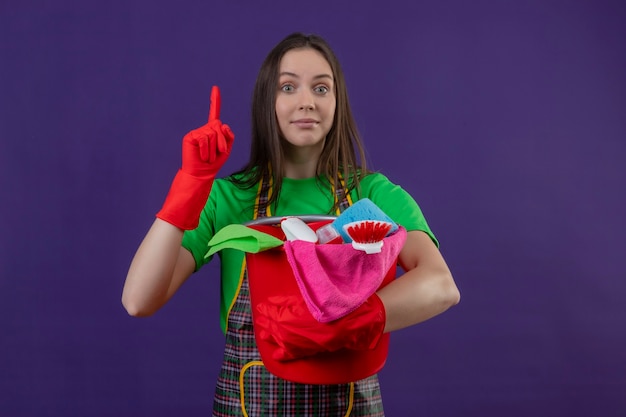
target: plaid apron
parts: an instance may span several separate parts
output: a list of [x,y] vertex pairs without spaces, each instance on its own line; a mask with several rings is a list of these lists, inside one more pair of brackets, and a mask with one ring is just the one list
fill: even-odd
[[[333,385],[317,385],[296,383],[284,380],[270,373],[264,366],[255,343],[247,274],[244,261],[239,292],[228,315],[224,358],[216,386],[213,408],[213,416],[219,417],[226,416],[262,417],[283,416],[316,417],[355,416],[384,417],[384,412],[377,374],[353,383]],[[336,199],[340,201],[339,211],[344,211],[350,204],[342,186],[335,191]],[[265,180],[260,185],[257,200],[266,200],[271,192],[271,181]],[[254,218],[270,217],[268,209],[258,211]]]

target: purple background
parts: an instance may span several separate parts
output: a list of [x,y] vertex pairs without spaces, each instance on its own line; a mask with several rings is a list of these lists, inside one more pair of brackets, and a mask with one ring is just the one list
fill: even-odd
[[3,1],[0,7],[0,191],[0,416],[207,416],[224,343],[219,328],[217,262],[197,273],[159,313],[148,319],[129,318],[119,303],[128,263],[161,204],[180,161],[180,138],[205,121],[211,84],[222,89],[222,119],[236,131],[235,150],[223,173],[234,171],[248,156],[251,89],[263,57],[275,43],[292,31],[316,32],[330,40],[344,66],[353,107],[373,165],[403,186],[417,199],[439,239],[462,293],[462,304],[429,322],[393,334],[390,360],[380,376],[388,416],[626,416],[626,262],[625,225],[626,201],[626,7],[623,1],[405,1],[401,2],[185,1]]

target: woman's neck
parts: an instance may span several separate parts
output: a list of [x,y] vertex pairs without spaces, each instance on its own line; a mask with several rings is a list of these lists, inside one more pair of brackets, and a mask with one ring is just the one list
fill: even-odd
[[313,159],[306,161],[293,161],[286,159],[284,163],[284,169],[285,177],[292,179],[301,179],[310,178],[315,176],[317,172],[317,159]]
[[284,166],[284,171],[285,177],[293,179],[301,179],[310,178],[316,176],[318,163],[323,147],[323,143],[322,146],[308,147],[302,147],[286,146],[284,149],[285,153]]

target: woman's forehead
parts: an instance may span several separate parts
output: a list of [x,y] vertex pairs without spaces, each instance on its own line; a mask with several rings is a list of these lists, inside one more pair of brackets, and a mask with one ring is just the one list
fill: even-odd
[[333,72],[330,64],[321,52],[311,48],[297,48],[286,52],[281,59],[279,66],[279,74],[288,73],[297,76],[306,75],[304,74],[326,75],[334,79]]

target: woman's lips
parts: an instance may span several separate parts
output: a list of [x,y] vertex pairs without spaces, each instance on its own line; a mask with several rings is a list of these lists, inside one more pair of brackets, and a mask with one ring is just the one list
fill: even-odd
[[312,128],[316,126],[319,122],[317,120],[313,119],[297,119],[299,120],[292,121],[292,124],[296,125],[297,127],[306,129],[307,128]]

